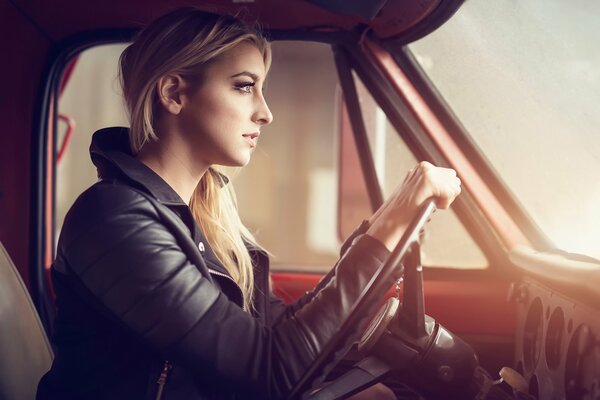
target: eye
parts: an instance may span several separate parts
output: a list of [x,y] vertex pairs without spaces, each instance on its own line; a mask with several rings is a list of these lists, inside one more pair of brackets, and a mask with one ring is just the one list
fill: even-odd
[[252,90],[255,85],[255,82],[248,81],[246,82],[235,83],[235,89],[241,92],[246,93],[252,93]]

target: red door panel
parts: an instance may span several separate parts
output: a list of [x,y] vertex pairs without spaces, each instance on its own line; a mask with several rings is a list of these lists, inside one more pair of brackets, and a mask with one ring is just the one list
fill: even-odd
[[[516,327],[516,305],[507,302],[508,283],[504,282],[480,281],[444,281],[426,280],[424,284],[426,312],[456,334],[481,335],[513,335]],[[323,275],[282,272],[275,272],[272,276],[274,293],[288,303],[294,300],[313,288]],[[393,296],[394,292],[391,287],[386,296]]]

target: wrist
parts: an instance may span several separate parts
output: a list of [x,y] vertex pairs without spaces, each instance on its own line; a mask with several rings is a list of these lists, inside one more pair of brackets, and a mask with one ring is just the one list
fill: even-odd
[[409,223],[398,221],[394,221],[390,219],[384,219],[383,222],[381,218],[372,224],[366,232],[366,234],[379,241],[390,251],[392,251],[405,231]]

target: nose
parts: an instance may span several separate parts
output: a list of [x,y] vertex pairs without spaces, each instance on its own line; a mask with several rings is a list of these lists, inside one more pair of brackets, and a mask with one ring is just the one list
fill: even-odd
[[273,116],[267,104],[266,100],[263,95],[260,95],[256,109],[253,116],[253,121],[260,125],[266,125],[270,124],[273,120]]

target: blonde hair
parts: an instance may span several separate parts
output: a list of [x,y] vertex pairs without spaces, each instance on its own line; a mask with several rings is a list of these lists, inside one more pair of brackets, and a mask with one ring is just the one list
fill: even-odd
[[[149,140],[159,140],[154,127],[158,102],[156,82],[165,74],[179,74],[185,81],[198,82],[204,67],[220,55],[242,43],[251,43],[262,53],[265,66],[269,68],[271,60],[270,45],[257,29],[246,25],[234,17],[217,15],[192,8],[183,8],[162,16],[140,32],[134,41],[122,54],[120,60],[120,79],[130,118],[130,143],[133,154],[137,154]],[[196,188],[189,205],[195,219],[205,235],[215,254],[242,290],[245,310],[252,309],[254,282],[253,264],[245,243],[257,246],[254,237],[240,220],[233,188],[215,168],[211,167],[203,176]]]

